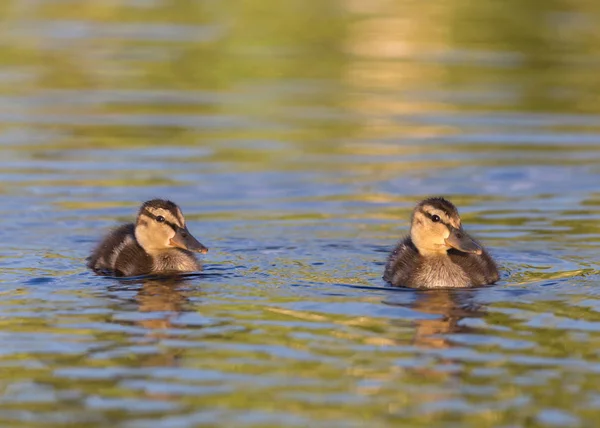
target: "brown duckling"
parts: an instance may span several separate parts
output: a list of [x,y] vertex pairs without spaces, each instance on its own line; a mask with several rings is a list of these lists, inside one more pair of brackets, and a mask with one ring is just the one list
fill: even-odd
[[500,278],[495,262],[483,247],[463,230],[460,217],[455,206],[444,198],[429,198],[419,203],[412,212],[410,235],[401,240],[388,258],[383,278],[393,286],[403,286],[415,288],[448,288],[471,287],[492,284]]
[[183,215],[179,207],[171,201],[159,199],[155,199],[146,202],[141,206],[135,224],[122,225],[107,235],[88,259],[88,267],[99,273],[109,273],[118,276],[134,276],[148,274],[174,272],[191,272],[201,270],[201,265],[195,256],[193,252],[205,253],[209,250],[195,239],[187,229]]

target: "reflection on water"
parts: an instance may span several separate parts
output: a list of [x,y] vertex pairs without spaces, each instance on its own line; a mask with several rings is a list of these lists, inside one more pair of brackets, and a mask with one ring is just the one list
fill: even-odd
[[473,317],[483,316],[483,312],[476,306],[472,308],[470,302],[465,301],[466,294],[450,290],[443,290],[436,292],[433,290],[419,293],[414,303],[411,305],[413,309],[423,313],[436,315],[440,318],[434,319],[425,319],[416,321],[414,343],[421,347],[442,348],[446,348],[453,345],[448,339],[448,335],[454,333],[468,333],[470,329],[460,324],[460,321],[466,318]]
[[[142,319],[133,322],[133,323],[151,330],[157,330],[172,327],[171,318],[175,317],[184,311],[192,311],[186,308],[190,301],[186,298],[186,292],[183,286],[185,284],[184,280],[173,277],[166,278],[130,280],[121,280],[119,285],[107,287],[110,292],[118,293],[121,288],[120,285],[124,286],[124,290],[138,290],[135,296],[132,300],[137,304],[137,310],[141,313],[148,313],[152,318]],[[158,315],[158,319],[153,317]]]
[[[0,3],[0,185],[2,224],[0,231],[0,425],[5,426],[315,426],[595,426],[599,399],[600,300],[598,295],[600,228],[600,107],[598,103],[599,9],[595,2],[508,2],[448,0],[433,3],[372,1],[238,2],[135,0],[88,2],[76,0],[8,0]],[[425,196],[441,194],[453,199],[470,231],[489,247],[501,266],[502,280],[496,285],[475,290],[419,291],[387,288],[381,279],[385,257],[406,229],[412,205]],[[106,229],[131,218],[141,200],[167,196],[182,206],[192,230],[212,245],[202,274],[178,279],[140,278],[126,281],[99,277],[85,269],[85,258]]]

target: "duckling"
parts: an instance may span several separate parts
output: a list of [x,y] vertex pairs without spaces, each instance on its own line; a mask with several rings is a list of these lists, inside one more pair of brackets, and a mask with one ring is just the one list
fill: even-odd
[[153,273],[170,272],[188,272],[201,270],[201,265],[192,252],[207,253],[208,249],[193,237],[186,227],[185,220],[179,207],[171,201],[159,199],[155,199],[143,203],[138,213],[136,223],[122,225],[113,231],[101,242],[88,259],[88,267],[99,273],[109,273],[119,276],[135,276]]
[[500,278],[495,262],[483,247],[463,230],[458,211],[454,205],[444,198],[437,197],[423,200],[415,208],[412,213],[410,235],[401,240],[389,257],[385,269],[383,279],[394,286],[403,286],[415,288],[448,288],[471,287],[492,284]]

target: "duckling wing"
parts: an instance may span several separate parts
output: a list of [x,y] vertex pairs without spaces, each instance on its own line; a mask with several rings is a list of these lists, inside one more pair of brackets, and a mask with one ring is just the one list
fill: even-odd
[[496,264],[488,252],[484,249],[482,250],[482,254],[480,255],[465,253],[453,249],[448,251],[448,254],[452,261],[454,263],[460,266],[461,268],[469,278],[473,286],[476,286],[492,284],[500,278]]
[[96,272],[107,273],[105,272],[116,273],[116,262],[123,257],[122,253],[128,254],[132,252],[132,246],[134,250],[138,248],[144,254],[145,254],[135,239],[135,227],[132,223],[121,226],[114,230],[105,237],[92,253],[88,260],[87,266]]
[[388,258],[383,277],[384,280],[394,286],[411,286],[412,281],[420,263],[420,255],[409,236],[400,241]]
[[113,254],[120,244],[126,240],[128,236],[134,236],[134,224],[127,224],[119,227],[108,234],[94,250],[88,259],[87,267],[96,271],[112,270]]
[[135,276],[148,274],[152,271],[153,265],[153,261],[152,259],[135,240],[129,242],[121,248],[116,257],[114,263],[113,270],[116,276]]

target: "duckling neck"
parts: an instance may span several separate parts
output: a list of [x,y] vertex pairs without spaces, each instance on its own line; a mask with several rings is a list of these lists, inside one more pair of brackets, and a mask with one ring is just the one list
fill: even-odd
[[429,258],[436,258],[441,257],[441,258],[445,257],[449,259],[446,248],[425,248],[421,247],[417,249],[419,253],[422,257]]

